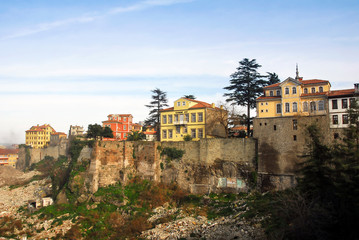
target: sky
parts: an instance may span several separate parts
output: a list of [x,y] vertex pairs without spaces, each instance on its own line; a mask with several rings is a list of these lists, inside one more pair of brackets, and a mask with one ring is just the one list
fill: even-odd
[[56,131],[68,133],[69,125],[79,125],[87,128],[88,124],[101,124],[109,114],[132,113],[135,122],[142,121],[148,116],[149,109],[144,106],[151,100],[151,90],[158,88],[166,92],[170,105],[184,95],[193,94],[199,100],[211,103],[224,102],[224,87],[229,85],[230,76],[236,69],[243,58],[255,59],[262,66],[258,71],[263,74],[267,72],[276,72],[281,80],[295,76],[295,68],[298,63],[300,76],[306,79],[318,79],[329,80],[333,89],[347,89],[359,82],[359,1],[355,0],[255,0],[108,0],[104,1],[92,0],[30,0],[0,0],[0,143],[25,143],[25,130],[36,124],[50,124]]

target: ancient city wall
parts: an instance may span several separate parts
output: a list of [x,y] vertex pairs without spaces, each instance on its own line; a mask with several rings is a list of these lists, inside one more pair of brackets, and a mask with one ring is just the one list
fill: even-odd
[[[128,179],[135,175],[139,175],[147,179],[170,184],[175,183],[181,187],[195,193],[222,192],[222,191],[235,192],[243,191],[247,190],[256,169],[256,142],[252,139],[204,139],[197,142],[113,142],[98,142],[94,148],[92,155],[87,182],[91,183],[90,191],[95,192],[100,187],[106,186],[120,181],[126,183]],[[167,156],[161,154],[162,149],[168,147],[186,151],[180,160],[168,160]]]

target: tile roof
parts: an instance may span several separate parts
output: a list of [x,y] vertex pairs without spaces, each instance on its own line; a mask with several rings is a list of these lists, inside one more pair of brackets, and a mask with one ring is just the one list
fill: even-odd
[[18,154],[19,150],[20,149],[0,149],[0,155],[14,154]]
[[[305,85],[310,84],[318,84],[320,83],[325,84],[330,82],[326,80],[313,79],[309,79],[311,80],[300,80],[298,81]],[[277,83],[275,84],[269,85],[263,88],[269,88],[278,87],[282,82],[281,83]]]
[[[183,98],[181,99],[185,99],[189,101],[197,103],[193,106],[188,109],[204,108],[212,108],[212,104],[207,103],[202,101],[195,100],[193,99]],[[160,110],[161,111],[167,111],[174,110],[174,107],[169,107],[171,108],[168,108]],[[216,107],[214,108],[221,110],[220,108]]]
[[328,95],[330,97],[343,96],[347,95],[351,95],[355,93],[355,90],[353,89],[345,89],[343,90],[338,90],[330,91]]

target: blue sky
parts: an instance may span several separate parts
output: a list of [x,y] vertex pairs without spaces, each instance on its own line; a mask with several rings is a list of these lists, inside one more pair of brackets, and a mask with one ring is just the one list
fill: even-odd
[[68,132],[69,125],[86,125],[103,121],[109,113],[132,113],[136,121],[144,120],[149,112],[145,106],[150,100],[150,90],[157,87],[167,92],[170,103],[186,94],[195,94],[199,100],[217,103],[223,101],[223,88],[229,84],[229,75],[235,71],[239,61],[245,58],[256,59],[261,66],[260,73],[276,72],[282,80],[295,74],[295,64],[299,65],[300,75],[307,79],[317,78],[331,81],[332,89],[352,88],[354,83],[359,81],[359,1],[269,0],[264,1],[242,0],[199,0],[81,1],[64,0],[60,1],[37,1],[13,0],[0,2],[0,96],[1,108],[0,129],[0,142],[24,143],[24,131],[37,124],[50,123],[57,131]]

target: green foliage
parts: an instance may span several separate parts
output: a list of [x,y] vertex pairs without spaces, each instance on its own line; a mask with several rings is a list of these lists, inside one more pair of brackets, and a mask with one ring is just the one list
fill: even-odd
[[142,132],[136,131],[132,131],[132,132],[128,134],[127,139],[127,141],[139,141],[145,139],[146,139],[146,135]]
[[161,161],[160,166],[161,170],[164,170],[164,165]]
[[192,141],[192,139],[191,135],[188,134],[183,137],[184,141]]
[[185,95],[182,97],[189,99],[193,99],[193,100],[197,98],[195,96],[191,94],[192,95]]
[[271,84],[279,83],[280,81],[280,80],[277,74],[273,72],[274,73],[268,72],[266,73],[269,75],[265,76],[268,78],[268,85],[273,85]]
[[106,127],[102,127],[101,125],[97,124],[90,124],[88,125],[87,138],[92,138],[96,139],[104,137],[109,138],[113,138],[113,133],[111,129],[112,128]]
[[175,149],[177,148],[175,148],[166,147],[161,150],[161,156],[166,155],[168,161],[174,160],[178,160],[182,158],[185,152],[185,150]]
[[223,95],[227,97],[226,102],[231,102],[238,105],[247,107],[247,114],[248,118],[247,125],[247,129],[248,136],[250,129],[250,121],[249,123],[250,115],[250,109],[256,108],[256,100],[263,92],[263,87],[269,83],[256,71],[262,66],[257,64],[255,59],[250,60],[246,58],[239,62],[239,66],[236,72],[231,75],[230,85],[224,88],[224,89],[229,91]]
[[160,140],[160,133],[159,129],[160,121],[160,110],[168,106],[167,101],[168,103],[166,91],[164,92],[157,88],[154,88],[156,89],[150,91],[154,94],[150,97],[152,97],[152,100],[149,105],[144,105],[150,109],[151,109],[148,117],[145,121],[145,125],[147,125],[154,126],[156,131],[157,131],[157,140]]

